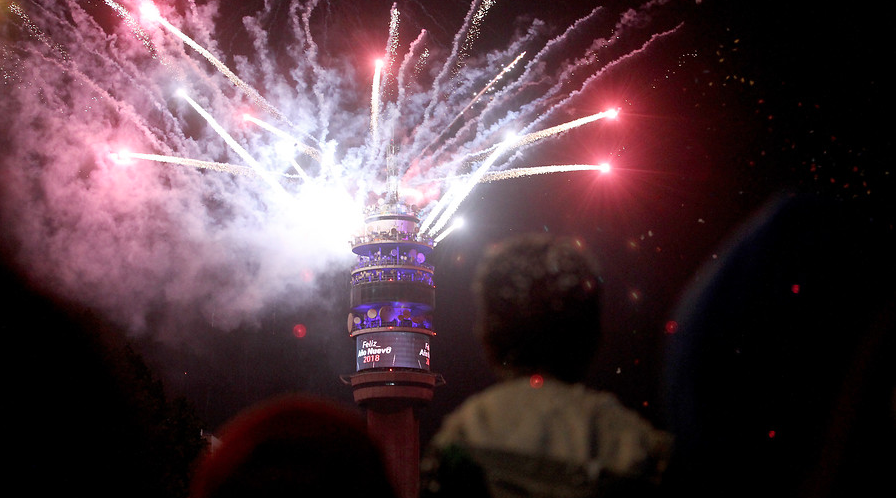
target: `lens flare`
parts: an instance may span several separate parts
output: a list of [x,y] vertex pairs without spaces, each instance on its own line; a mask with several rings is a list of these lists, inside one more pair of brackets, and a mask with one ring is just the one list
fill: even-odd
[[139,9],[142,18],[150,22],[159,22],[162,18],[161,14],[157,6],[153,2],[149,1],[146,1],[141,4]]
[[462,218],[457,218],[451,226],[450,226],[433,239],[433,244],[438,244],[454,231],[463,227],[466,224]]

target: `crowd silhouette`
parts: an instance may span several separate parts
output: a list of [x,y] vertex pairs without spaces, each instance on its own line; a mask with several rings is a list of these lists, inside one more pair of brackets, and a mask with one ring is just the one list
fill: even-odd
[[612,393],[588,390],[582,382],[601,342],[600,319],[601,289],[598,263],[580,240],[536,234],[509,239],[488,253],[478,270],[473,285],[477,310],[476,328],[486,353],[501,381],[465,401],[445,418],[422,462],[422,496],[563,497],[653,495],[659,491],[660,478],[669,456],[671,436],[653,426],[635,412],[623,406]]
[[[819,196],[785,195],[771,200],[729,237],[720,249],[720,257],[698,273],[683,292],[674,316],[678,327],[668,338],[663,379],[666,414],[662,430],[620,403],[614,395],[585,387],[581,382],[605,332],[598,328],[602,297],[598,264],[580,240],[539,234],[508,239],[485,257],[472,283],[477,301],[476,331],[500,381],[466,400],[445,418],[422,458],[421,496],[509,497],[530,496],[786,496],[790,497],[891,496],[895,489],[888,472],[896,466],[896,348],[896,306],[893,229],[864,206]],[[158,420],[180,420],[147,369],[119,338],[121,333],[86,310],[49,296],[4,262],[1,276],[9,312],[1,327],[22,348],[18,373],[27,380],[12,391],[15,434],[13,475],[30,493],[105,496],[187,496],[202,498],[314,496],[395,496],[378,446],[355,409],[297,394],[275,397],[237,414],[204,452],[196,423],[161,429]]]
[[719,259],[700,271],[682,297],[676,315],[678,328],[668,344],[665,375],[669,424],[676,437],[675,454],[665,482],[669,489],[682,496],[891,496],[894,487],[886,469],[895,468],[896,420],[896,370],[892,364],[894,335],[893,230],[880,212],[860,203],[805,194],[775,196],[744,223],[721,248]]
[[226,425],[217,444],[206,453],[198,464],[191,490],[191,498],[265,498],[355,496],[391,498],[395,495],[385,469],[380,449],[368,434],[364,420],[360,415],[334,402],[295,394],[290,394],[266,400],[241,412]]
[[87,308],[64,299],[31,281],[15,264],[7,246],[1,248],[0,283],[4,304],[4,314],[0,329],[7,341],[9,377],[6,406],[8,428],[7,450],[10,457],[7,470],[13,492],[36,496],[90,496],[98,498],[128,496],[143,498],[182,497],[187,495],[191,465],[202,450],[201,423],[184,399],[172,399],[149,367],[125,339],[123,332]]

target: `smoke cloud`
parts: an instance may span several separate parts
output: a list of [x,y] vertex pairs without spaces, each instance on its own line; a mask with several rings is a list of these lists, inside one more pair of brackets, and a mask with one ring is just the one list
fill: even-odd
[[[382,45],[396,60],[385,67],[384,84],[402,88],[382,88],[381,141],[374,143],[370,135],[370,85],[374,68],[353,64],[356,54],[330,53],[316,40],[339,36],[334,13],[315,2],[266,3],[237,24],[222,17],[219,2],[159,7],[161,16],[232,70],[232,78],[131,1],[84,4],[73,0],[9,3],[2,17],[0,128],[0,223],[8,246],[31,279],[61,295],[96,309],[136,335],[152,333],[164,340],[187,341],[193,323],[204,322],[224,331],[254,325],[275,304],[311,299],[322,283],[317,277],[347,271],[351,264],[348,239],[360,227],[364,207],[385,191],[385,165],[390,149],[407,188],[419,190],[416,201],[425,214],[450,183],[443,179],[469,172],[477,154],[500,142],[506,129],[548,120],[563,96],[590,89],[595,81],[568,78],[573,66],[578,74],[598,75],[602,69],[648,48],[654,34],[670,29],[629,11],[618,22],[612,43],[594,44],[597,10],[558,35],[537,19],[501,48],[477,54],[478,32],[494,2],[474,2],[451,44],[439,47],[425,32],[398,23],[390,34],[388,9],[382,13]],[[198,103],[282,186],[283,196],[259,177],[136,159],[120,153],[124,151],[247,166],[245,161],[177,94],[180,88]],[[530,55],[476,103],[469,100],[524,50]],[[580,58],[564,63],[570,72],[552,70],[554,53],[565,47],[584,47]],[[294,137],[293,143],[242,119],[247,112]],[[601,57],[601,51],[614,44],[626,47]],[[228,46],[240,45],[240,53],[224,53],[225,37]],[[508,161],[495,163],[494,170],[512,167]],[[295,166],[311,178],[302,180]]]

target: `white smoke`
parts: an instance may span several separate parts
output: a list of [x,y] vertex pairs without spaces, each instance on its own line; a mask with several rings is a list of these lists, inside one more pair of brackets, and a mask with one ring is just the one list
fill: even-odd
[[[179,10],[159,5],[163,17],[230,68],[238,80],[229,78],[181,40],[141,14],[139,0],[84,4],[74,1],[36,0],[9,4],[2,16],[0,127],[0,221],[21,265],[35,281],[100,311],[138,335],[162,324],[174,340],[190,332],[179,325],[186,313],[226,330],[254,324],[268,307],[283,300],[307,298],[317,285],[315,275],[352,265],[348,239],[361,222],[362,207],[384,190],[386,142],[394,139],[405,182],[432,182],[470,170],[469,157],[499,143],[507,127],[523,129],[527,123],[548,115],[562,96],[584,89],[564,84],[565,72],[551,72],[545,63],[572,38],[593,42],[594,13],[554,38],[539,19],[501,49],[481,54],[474,51],[479,23],[492,21],[481,13],[496,2],[474,2],[451,47],[430,46],[430,37],[418,31],[401,40],[390,81],[403,86],[383,97],[381,143],[372,143],[369,132],[371,67],[357,67],[347,55],[325,53],[313,34],[335,36],[328,9],[317,2],[265,2],[261,10],[222,31],[219,2],[188,3]],[[181,87],[272,175],[294,174],[293,160],[316,179],[311,182],[283,178],[288,196],[274,196],[261,178],[139,160],[115,160],[120,150],[234,164],[246,164],[185,101],[174,96]],[[320,151],[318,159],[300,152],[283,158],[281,138],[241,119],[246,111],[292,134],[304,146]],[[473,96],[524,50],[533,55],[468,112],[455,128],[451,126]],[[612,62],[593,56],[601,47],[592,47],[573,64],[580,73],[595,74]],[[637,30],[616,34],[632,37],[633,50],[640,50],[657,29],[641,29],[650,22],[641,15]],[[222,35],[244,39],[239,54],[222,53]],[[383,24],[383,42],[391,34]]]

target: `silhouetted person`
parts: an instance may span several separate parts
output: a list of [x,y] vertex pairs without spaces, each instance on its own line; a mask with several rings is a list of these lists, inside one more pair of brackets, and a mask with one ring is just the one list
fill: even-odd
[[[669,344],[667,362],[667,388],[670,426],[676,437],[676,450],[665,479],[673,496],[872,496],[866,492],[893,478],[890,474],[896,466],[894,404],[893,320],[894,268],[893,226],[882,220],[885,214],[857,201],[832,200],[814,194],[776,197],[756,213],[724,244],[718,260],[700,271],[676,311],[678,327]],[[888,483],[882,496],[893,496],[893,483]]]
[[193,483],[191,498],[241,498],[352,497],[395,498],[378,448],[368,434],[364,420],[357,414],[333,402],[296,395],[285,395],[258,404],[239,414],[225,426],[219,442],[199,462]]
[[880,314],[874,317],[870,328],[850,356],[846,369],[845,379],[837,391],[833,409],[822,437],[822,448],[800,490],[800,496],[804,498],[822,498],[868,496],[896,496],[896,485],[891,474],[896,466],[896,365],[896,295],[893,295]]
[[581,384],[599,345],[600,300],[599,275],[596,261],[577,240],[541,234],[510,239],[488,253],[475,276],[474,289],[477,301],[477,332],[501,381],[467,400],[444,420],[421,464],[423,496],[561,496],[566,497],[639,495],[653,490],[669,450],[670,437],[627,408],[610,393],[593,391]]
[[173,403],[166,396],[162,385],[125,340],[124,333],[85,308],[54,296],[45,289],[33,284],[0,246],[0,293],[3,297],[3,312],[0,328],[7,351],[8,388],[4,403],[7,426],[6,443],[8,484],[13,493],[34,496],[69,496],[157,498],[186,497],[190,466],[202,449],[199,422],[184,402]]

